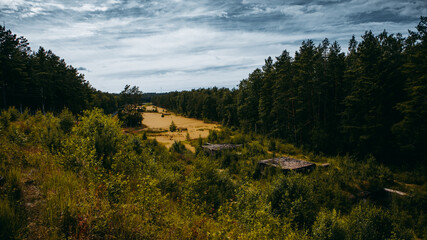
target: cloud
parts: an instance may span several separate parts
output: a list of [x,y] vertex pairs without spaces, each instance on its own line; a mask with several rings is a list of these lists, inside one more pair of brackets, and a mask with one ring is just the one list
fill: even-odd
[[96,89],[112,92],[119,92],[125,84],[138,85],[143,91],[178,90],[214,86],[234,87],[254,69],[263,65],[266,57],[279,55],[285,49],[292,53],[297,50],[303,40],[312,39],[319,43],[325,36],[332,41],[339,40],[343,50],[353,34],[360,36],[367,30],[373,30],[376,34],[386,29],[391,33],[406,33],[407,29],[413,29],[421,15],[427,15],[427,3],[423,0],[404,1],[394,0],[387,1],[379,0],[292,0],[288,1],[276,0],[161,0],[74,0],[0,0],[0,20],[4,20],[14,33],[25,36],[29,41],[33,49],[43,46],[66,60],[68,64],[79,66],[79,71],[85,71],[85,76]]

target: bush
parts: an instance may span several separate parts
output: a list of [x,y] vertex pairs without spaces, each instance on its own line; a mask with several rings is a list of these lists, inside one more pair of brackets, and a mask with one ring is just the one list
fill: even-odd
[[8,107],[10,108],[6,111],[9,113],[10,117],[10,121],[17,121],[20,116],[20,112],[13,106],[12,107]]
[[9,112],[5,110],[3,110],[0,115],[0,122],[1,126],[0,127],[5,129],[5,128],[9,127],[11,120],[11,116]]
[[130,127],[134,127],[142,125],[142,122],[143,118],[141,112],[137,110],[136,106],[134,105],[126,105],[123,109],[119,111],[118,116],[120,120],[121,121],[122,121],[125,126]]
[[344,230],[342,227],[342,222],[340,218],[339,213],[338,214],[334,208],[332,211],[324,210],[320,211],[312,227],[313,239],[318,240],[339,240],[344,239]]
[[314,194],[313,182],[304,175],[291,172],[288,175],[280,178],[270,197],[273,212],[283,217],[289,217],[301,228],[311,226],[315,220],[319,207]]
[[19,183],[20,183],[21,174],[19,170],[15,168],[10,168],[6,176],[6,186],[7,194],[9,197],[11,201],[18,201],[21,197],[21,188]]
[[62,137],[62,133],[60,129],[60,119],[54,117],[52,113],[48,113],[44,116],[41,112],[37,112],[33,119],[32,118],[33,122],[30,121],[29,124],[31,124],[31,134],[30,134],[32,138],[36,143],[40,143],[46,146],[50,150],[55,150],[59,149],[61,143]]
[[173,121],[172,121],[169,127],[169,129],[171,132],[175,132],[177,129],[177,127]]
[[208,141],[211,143],[216,143],[218,140],[218,132],[215,130],[210,130],[209,136],[208,137]]
[[369,203],[361,203],[354,207],[347,218],[345,222],[346,239],[353,240],[371,240],[390,239],[393,228],[393,225],[390,214],[388,212],[376,207]]
[[83,138],[75,136],[71,136],[64,141],[59,156],[60,154],[59,163],[67,170],[71,170],[75,172],[80,172],[84,167],[88,171],[92,171],[90,168],[94,167],[96,155],[95,149],[92,142],[87,138]]
[[120,149],[120,144],[124,137],[120,126],[119,122],[108,116],[103,114],[102,110],[98,109],[84,111],[83,117],[80,117],[80,122],[73,130],[75,133],[77,135],[84,138],[89,138],[95,148],[97,157],[102,163],[103,166],[108,169],[111,168],[112,160],[112,156]]
[[180,153],[184,153],[184,152],[186,149],[185,145],[179,141],[174,141],[174,142],[171,147],[170,150],[172,152]]
[[60,120],[60,126],[61,130],[65,133],[70,133],[72,128],[74,124],[75,119],[72,113],[66,108],[64,108],[60,114],[59,116]]
[[21,115],[17,109],[13,106],[11,107],[9,107],[9,109],[1,111],[0,116],[0,124],[2,128],[7,128],[11,122],[17,121]]
[[230,199],[231,199],[235,190],[235,186],[227,173],[223,171],[219,171],[215,165],[206,158],[202,157],[201,159],[197,159],[193,170],[187,180],[187,184],[184,188],[187,192],[186,196],[187,200],[198,206],[200,210],[210,213],[217,210],[221,204]]

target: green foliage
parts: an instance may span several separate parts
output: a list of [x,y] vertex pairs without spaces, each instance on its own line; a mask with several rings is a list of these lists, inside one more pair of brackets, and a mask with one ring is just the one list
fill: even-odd
[[10,107],[9,108],[7,111],[10,116],[10,121],[17,121],[21,114],[20,113],[14,106]]
[[275,151],[277,150],[276,145],[276,141],[274,140],[270,140],[268,146],[268,150],[271,151]]
[[410,35],[407,40],[407,47],[405,53],[407,60],[403,66],[403,72],[407,78],[404,87],[407,97],[396,105],[396,109],[403,115],[403,119],[393,125],[392,130],[394,134],[397,138],[400,150],[406,155],[419,159],[423,159],[426,154],[425,144],[427,141],[427,128],[425,122],[427,115],[427,69],[427,64],[426,60],[427,50],[427,36],[426,31],[427,21],[427,17],[421,17],[420,22],[416,28],[418,32],[414,32],[410,31]]
[[89,171],[88,173],[92,172],[92,168],[101,167],[97,166],[96,155],[96,151],[90,138],[83,138],[72,136],[65,140],[61,148],[59,162],[66,170],[71,170],[78,173],[83,170]]
[[60,127],[63,132],[68,134],[69,133],[70,133],[74,124],[75,120],[75,119],[72,113],[66,108],[64,108],[60,114],[59,116],[60,120]]
[[18,169],[14,168],[11,168],[4,177],[3,181],[6,181],[5,187],[7,195],[10,199],[11,202],[16,201],[18,201],[21,197],[22,193],[20,185],[21,175]]
[[142,99],[142,91],[139,90],[139,87],[135,86],[131,87],[130,85],[126,85],[123,91],[121,93],[120,91],[119,100],[120,106],[133,105],[140,104]]
[[123,138],[119,122],[104,115],[100,109],[97,109],[89,111],[84,111],[84,115],[80,117],[78,125],[73,128],[73,132],[78,136],[89,139],[95,147],[97,158],[102,162],[102,166],[108,169],[111,167],[113,155],[118,152],[120,144]]
[[177,127],[173,121],[172,121],[169,127],[169,129],[171,132],[175,132],[177,129]]
[[359,204],[353,208],[348,217],[346,218],[345,223],[346,239],[362,240],[387,239],[391,237],[393,227],[390,215],[387,211],[384,211],[368,203],[364,204]]
[[[124,134],[117,119],[106,115],[98,107],[109,113],[114,113],[118,105],[135,104],[142,100],[140,89],[127,85],[119,96],[94,90],[77,71],[51,52],[42,48],[32,53],[25,38],[18,38],[1,26],[0,74],[6,87],[0,92],[1,98],[7,100],[0,117],[0,200],[0,238],[83,239],[401,239],[426,238],[427,216],[425,212],[426,198],[424,166],[426,134],[425,123],[425,90],[426,18],[422,17],[416,32],[410,32],[408,38],[384,32],[376,36],[371,32],[365,32],[360,43],[350,39],[348,55],[341,53],[340,46],[325,39],[317,47],[312,40],[304,41],[293,59],[286,51],[274,59],[268,56],[262,69],[256,69],[233,90],[213,88],[171,93],[155,97],[154,103],[187,116],[223,123],[230,128],[211,131],[207,142],[243,144],[241,148],[212,156],[202,153],[203,139],[198,138],[195,156],[189,153],[181,142],[175,142],[169,151],[153,140],[148,140],[145,131],[142,137]],[[285,154],[319,163],[330,162],[330,167],[316,169],[308,173],[284,172],[273,168],[256,177],[258,161]],[[128,126],[141,123],[141,114],[133,107],[126,107],[117,116]],[[418,160],[417,170],[409,168],[403,172],[395,165],[391,170],[381,163],[414,161]],[[406,192],[406,196],[390,194],[380,199],[374,198],[386,186]],[[327,154],[354,153],[355,156],[326,158],[320,151]],[[72,113],[78,113],[86,108],[96,108],[85,112],[76,123]],[[32,109],[20,114],[16,107],[21,105]],[[61,111],[58,118],[44,110]],[[172,122],[169,131],[177,131],[177,126]],[[34,115],[34,109],[43,109]],[[39,96],[39,100],[27,96]]]
[[122,121],[125,126],[130,127],[134,127],[142,125],[142,122],[143,118],[141,113],[136,109],[136,105],[131,105],[129,104],[119,111],[118,116],[120,120],[121,121]]
[[153,97],[153,103],[190,117],[219,122],[236,127],[245,132],[261,133],[273,137],[280,138],[309,150],[331,154],[348,153],[355,154],[362,158],[368,155],[372,155],[381,162],[403,164],[407,158],[420,162],[426,154],[425,149],[427,131],[425,125],[427,100],[426,71],[426,18],[422,16],[416,32],[411,31],[406,39],[400,34],[389,34],[385,31],[376,36],[369,30],[362,37],[362,41],[357,43],[354,36],[350,41],[348,54],[341,52],[341,48],[337,42],[330,43],[326,38],[317,47],[312,40],[303,41],[293,59],[286,50],[274,60],[268,56],[262,69],[256,69],[233,90],[212,88],[170,93]]
[[12,119],[11,109],[15,109],[14,108],[10,108],[7,110],[2,110],[0,116],[0,127],[4,129],[8,127],[9,126]]
[[300,174],[291,173],[286,176],[282,177],[277,183],[270,197],[273,211],[283,217],[288,217],[301,228],[313,225],[319,205],[313,191],[314,187],[312,183],[307,177]]
[[[77,69],[67,64],[64,60],[57,56],[51,51],[47,51],[42,47],[35,51],[30,48],[27,40],[23,37],[18,37],[3,26],[0,26],[0,58],[1,66],[0,71],[2,91],[0,91],[0,98],[2,101],[2,108],[15,107],[21,109],[25,109],[29,108],[33,113],[36,110],[59,112],[66,106],[72,113],[79,113],[83,110],[92,107],[103,108],[106,112],[111,113],[115,112],[117,108],[117,99],[113,94],[97,91],[85,80],[83,75],[79,73]],[[12,121],[16,120],[14,119],[12,115]],[[15,108],[15,113],[18,112]]]
[[144,131],[142,136],[142,140],[147,140],[148,139],[147,136],[147,131]]
[[17,130],[26,137],[28,138],[27,141],[30,141],[36,144],[40,144],[50,150],[54,151],[58,150],[61,144],[63,133],[60,127],[60,119],[56,118],[52,113],[42,114],[39,110],[34,117],[25,121],[23,124],[18,125]]
[[208,159],[203,157],[196,159],[195,165],[193,170],[188,177],[185,188],[187,200],[188,201],[199,206],[199,210],[209,213],[215,212],[223,203],[232,198],[232,196],[235,190],[235,186],[231,180],[230,176],[225,171],[221,171],[216,168],[215,164]]
[[180,153],[184,153],[184,152],[186,149],[185,145],[179,141],[174,141],[174,142],[171,147],[170,150],[171,152]]
[[16,214],[15,209],[10,203],[7,199],[0,198],[0,238],[3,239],[14,239],[19,226],[18,227],[19,219]]
[[312,227],[312,231],[313,239],[320,240],[337,240],[344,239],[345,233],[343,227],[342,220],[340,219],[340,215],[334,208],[332,211],[324,210],[320,211]]
[[9,127],[10,121],[10,116],[6,113],[3,111],[0,116],[0,130],[3,130],[3,132],[5,128]]
[[[22,226],[23,222],[23,212],[21,209],[22,188],[20,183],[21,179],[21,173],[19,168],[10,166],[9,168],[5,168],[5,164],[7,164],[7,160],[5,161],[3,154],[9,150],[2,149],[0,156],[0,201],[0,239],[16,239],[18,231]],[[2,147],[8,147],[3,145]],[[15,160],[19,160],[18,158]]]
[[[371,157],[363,161],[348,157],[329,158],[311,153],[307,155],[312,161],[332,163],[329,168],[319,168],[304,174],[291,172],[284,175],[282,171],[274,171],[259,178],[253,178],[259,160],[271,157],[267,150],[274,140],[276,145],[276,154],[295,152],[302,157],[302,150],[278,139],[269,139],[262,135],[238,133],[228,130],[216,132],[216,142],[236,141],[244,144],[241,148],[226,151],[214,156],[194,155],[186,151],[182,143],[175,143],[170,152],[153,140],[144,140],[139,136],[122,134],[118,120],[103,114],[100,109],[84,112],[68,135],[61,130],[61,119],[51,114],[21,115],[6,128],[0,131],[0,176],[5,178],[0,183],[0,233],[2,238],[27,238],[34,237],[46,239],[163,239],[225,239],[408,239],[424,237],[426,221],[424,210],[426,197],[422,186],[402,185],[399,189],[408,193],[411,197],[392,196],[384,201],[359,198],[359,191],[375,191],[390,185],[396,187],[396,175]],[[58,139],[59,146],[55,151],[51,140]],[[399,180],[409,179],[406,173],[397,175]],[[416,183],[423,184],[422,178],[418,177]],[[199,146],[204,143],[200,137]]]
[[211,143],[216,143],[218,140],[218,132],[215,130],[210,130],[208,137],[208,141]]

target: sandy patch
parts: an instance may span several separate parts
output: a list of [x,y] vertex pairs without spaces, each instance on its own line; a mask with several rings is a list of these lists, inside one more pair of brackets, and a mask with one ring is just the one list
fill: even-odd
[[[148,133],[148,137],[154,138],[159,142],[163,144],[169,148],[176,141],[183,141],[187,140],[187,132],[189,136],[189,139],[206,138],[209,134],[209,130],[217,129],[221,126],[219,124],[207,123],[197,119],[184,117],[173,114],[162,108],[157,108],[158,112],[143,112],[143,118],[144,118],[142,123],[147,126],[148,130],[155,131],[166,131],[168,132],[154,133]],[[172,121],[174,122],[178,129],[178,131],[172,132],[168,131]],[[188,149],[194,152],[195,148],[188,144],[185,144]],[[146,111],[150,111],[154,107],[148,106]],[[162,112],[164,116],[162,118]]]

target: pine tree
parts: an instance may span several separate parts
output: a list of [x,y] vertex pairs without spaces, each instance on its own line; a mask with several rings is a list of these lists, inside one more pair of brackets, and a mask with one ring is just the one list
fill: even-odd
[[405,53],[406,59],[406,63],[403,67],[403,71],[407,80],[405,88],[407,96],[406,100],[398,103],[396,107],[403,115],[403,119],[393,126],[393,132],[397,137],[400,148],[403,153],[418,159],[424,159],[427,153],[426,147],[427,143],[427,58],[427,17],[422,17],[417,27],[418,32],[414,32],[410,31],[410,35],[406,42],[406,49]]

